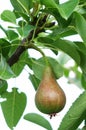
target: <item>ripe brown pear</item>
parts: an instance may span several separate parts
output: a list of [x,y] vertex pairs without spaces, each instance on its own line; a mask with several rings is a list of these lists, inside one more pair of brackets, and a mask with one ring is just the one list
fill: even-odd
[[59,112],[64,108],[66,101],[66,97],[64,92],[56,81],[56,79],[54,75],[53,71],[50,65],[47,65],[44,70],[43,76],[39,86],[36,93],[35,98],[35,103],[37,107],[39,110],[40,111],[43,113],[51,115],[50,116],[50,119],[52,116],[56,116],[54,115]]

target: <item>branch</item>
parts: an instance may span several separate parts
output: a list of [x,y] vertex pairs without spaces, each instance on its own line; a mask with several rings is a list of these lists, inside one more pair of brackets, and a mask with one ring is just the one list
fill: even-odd
[[[36,37],[37,37],[37,36],[40,32],[44,32],[44,30],[45,32],[44,27],[47,25],[45,24],[48,16],[47,14],[45,15],[43,16],[45,17],[40,17],[39,19],[35,18],[34,19],[32,23],[30,24],[35,25],[38,27],[36,29],[31,31],[28,36],[29,37],[24,38],[21,42],[21,43],[10,58],[7,60],[9,61],[7,61],[10,66],[11,66],[16,63],[19,59],[20,55],[27,49],[29,48],[29,46],[30,40],[31,40]],[[56,24],[54,23],[55,24],[51,23],[50,22],[49,28],[51,26],[52,28],[52,25]],[[26,43],[28,42],[28,44],[26,47]]]
[[[28,40],[28,44],[32,38],[34,31],[33,29],[28,36],[29,37],[24,38],[21,42],[21,43],[18,48],[17,48],[13,54],[8,60],[9,61],[7,61],[10,66],[11,66],[16,63],[19,59],[20,55],[27,49],[28,49],[28,46],[25,45]],[[35,38],[38,34],[39,33],[43,31],[43,29],[37,28],[35,32]]]

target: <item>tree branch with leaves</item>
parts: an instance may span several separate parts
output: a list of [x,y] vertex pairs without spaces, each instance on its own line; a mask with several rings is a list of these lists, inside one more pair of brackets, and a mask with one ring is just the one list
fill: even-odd
[[[28,99],[24,92],[19,93],[17,88],[12,88],[12,92],[8,92],[9,84],[8,86],[7,80],[11,78],[15,78],[19,76],[26,65],[33,73],[29,73],[29,78],[32,83],[35,90],[37,91],[40,83],[42,79],[45,66],[49,63],[52,69],[54,75],[55,80],[57,80],[63,76],[67,78],[69,83],[72,83],[83,89],[85,91],[77,98],[63,118],[58,130],[73,130],[77,129],[82,122],[86,120],[86,100],[85,102],[86,94],[85,90],[86,88],[86,15],[86,4],[85,0],[70,0],[61,4],[59,0],[20,0],[9,0],[13,8],[12,10],[4,10],[1,14],[0,20],[5,23],[9,22],[7,29],[1,24],[0,29],[5,33],[5,37],[0,38],[0,97],[8,99],[0,103],[6,122],[9,128],[12,129],[16,126],[20,119],[26,107]],[[47,129],[51,130],[53,129],[50,122],[41,115],[34,113],[27,113],[23,118],[27,120],[35,123]],[[41,54],[41,58],[37,59],[33,58],[29,55],[29,49],[38,50]],[[55,58],[45,55],[43,49],[47,49],[51,50],[57,57],[57,61]],[[74,63],[73,67],[68,67],[70,68],[65,67],[65,64],[72,59]],[[80,36],[81,40],[77,39],[75,41],[74,39],[68,40],[67,37],[72,36],[76,36],[76,35]],[[70,72],[72,71],[76,77],[70,77]],[[22,104],[19,104],[20,100],[22,100]],[[56,114],[52,113],[51,116]],[[82,127],[85,128],[86,124]],[[60,58],[59,55],[57,55],[60,54]]]

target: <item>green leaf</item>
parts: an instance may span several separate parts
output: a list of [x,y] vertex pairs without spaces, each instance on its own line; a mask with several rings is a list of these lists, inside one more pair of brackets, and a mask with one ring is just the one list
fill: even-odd
[[67,55],[68,54],[61,52],[63,53],[59,54],[58,59],[59,63],[63,66],[70,60],[72,59]]
[[75,42],[77,48],[81,53],[86,54],[86,48],[85,43],[81,42]]
[[79,96],[78,100],[77,98],[76,100],[72,105],[68,112],[67,113],[64,117],[62,121],[58,130],[75,130],[81,123],[86,117],[86,91],[85,91]]
[[[53,40],[50,35],[50,37],[45,36],[47,37],[39,37],[37,38],[38,42],[46,44],[48,43],[48,45],[53,43]],[[58,51],[52,48],[52,47],[48,48],[51,49],[57,56],[58,52]]]
[[6,58],[7,57],[10,50],[11,45],[6,39],[0,38],[0,53],[2,53],[2,55]]
[[33,58],[29,57],[26,59],[26,64],[32,71],[32,64]]
[[86,78],[86,47],[84,43],[82,42],[78,42],[74,43],[76,44],[78,52],[79,52],[80,58],[80,66],[82,70],[84,77],[82,79],[82,84],[85,89],[86,89],[86,84],[85,86]]
[[54,0],[40,0],[41,4],[42,4],[49,8],[57,8],[58,10],[58,7]]
[[[43,57],[33,62],[33,64],[32,68],[35,75],[40,81],[42,77],[42,76],[45,66],[45,58]],[[54,59],[50,57],[47,57],[47,59],[50,63],[52,67],[54,72],[57,79],[61,77],[63,74],[63,69],[61,65]]]
[[0,28],[5,34],[6,36],[7,34],[6,29],[1,25],[0,24]]
[[28,13],[30,4],[29,2],[31,2],[31,0],[30,1],[26,0],[17,0],[14,2],[18,1],[16,2],[19,3],[19,4],[25,11],[26,12]]
[[8,10],[4,10],[1,15],[1,19],[5,21],[10,22],[16,24],[16,17],[14,13],[12,11]]
[[13,40],[17,39],[18,38],[18,34],[14,31],[12,30],[8,30],[6,31],[7,35],[7,36],[10,41]]
[[24,18],[22,19],[25,20],[24,23],[25,21],[29,22],[30,18],[27,14],[19,11],[14,11],[14,13],[20,17]]
[[86,54],[80,53],[81,63],[80,61],[80,66],[84,75],[86,76]]
[[15,76],[18,76],[20,74],[24,67],[26,63],[26,58],[27,60],[28,55],[27,51],[23,53],[20,57],[20,58],[17,63],[15,63],[12,67],[12,71],[14,72]]
[[[62,27],[64,28],[60,27],[56,27],[50,31],[52,31],[51,35],[50,33],[49,36],[43,37],[38,37],[38,41],[44,43],[42,42],[46,43],[49,43],[47,42],[53,43],[53,39],[54,40],[58,38],[61,38],[73,35],[77,34],[77,32],[73,29],[75,28],[69,27],[65,27],[67,28]],[[60,22],[61,24],[61,21]],[[64,22],[64,24],[65,24],[65,23]],[[42,41],[42,40],[43,40],[44,41]]]
[[[76,33],[76,31],[71,27],[64,28],[63,26],[63,28],[59,27],[58,27],[54,29],[52,34],[50,34],[50,37],[53,37],[53,39],[63,37],[72,36],[70,35],[75,35]],[[66,23],[62,23],[64,24]],[[64,26],[65,26],[66,25],[64,25]]]
[[5,118],[7,124],[10,129],[11,129],[16,126],[20,119],[24,111],[26,104],[26,97],[24,93],[23,92],[19,93],[17,89],[18,88],[14,88],[13,87],[12,92],[7,92],[2,95],[2,98],[6,98],[6,100],[1,103],[1,108]]
[[[17,38],[18,38],[18,34],[13,30],[8,29],[10,30],[5,30],[0,24],[0,27],[3,31],[9,40],[13,40]],[[4,40],[5,40],[5,39],[4,38]],[[7,42],[8,42],[8,41],[7,40]]]
[[86,130],[86,126],[85,126],[80,130]]
[[11,3],[16,11],[24,12],[28,12],[28,11],[32,6],[32,0],[10,0],[11,2]]
[[84,42],[85,46],[86,44],[86,21],[83,16],[76,12],[75,15],[75,22],[76,26],[75,24],[76,28],[76,29],[79,34]]
[[80,0],[70,0],[64,3],[59,5],[59,12],[64,19],[68,19],[73,12],[76,6],[78,5],[79,1]]
[[25,27],[24,25],[23,32],[23,36],[26,37],[28,36],[32,29],[33,31],[34,27],[35,26],[30,25],[26,25]]
[[14,8],[14,10],[22,12],[24,12],[23,8],[21,6],[18,2],[17,0],[10,0],[11,3]]
[[23,27],[22,25],[22,27],[18,27],[17,30],[22,37],[27,37],[31,31],[32,30],[35,28],[31,25],[27,25]]
[[[25,20],[20,20],[19,22],[18,20],[18,25],[21,27],[25,26],[26,24]],[[29,19],[28,18],[28,20],[29,20]]]
[[10,67],[7,63],[5,59],[1,54],[0,57],[0,79],[4,79],[2,80],[7,79],[14,77],[14,74]]
[[43,127],[48,130],[52,130],[52,128],[49,122],[47,121],[49,120],[47,120],[42,116],[38,114],[34,113],[28,113],[30,114],[26,114],[24,117],[24,119],[39,125]]
[[60,15],[65,19],[67,20],[73,12],[74,11],[76,6],[78,5],[79,1],[79,0],[74,1],[76,0],[71,0],[66,2],[62,4],[58,4],[54,1],[56,0],[46,0],[48,1],[44,0],[41,0],[41,4],[45,5],[47,9],[48,8],[53,14],[53,10],[54,8],[57,13],[59,10]]
[[56,40],[52,40],[52,43],[50,42],[45,43],[45,39],[44,41],[45,38],[41,37],[43,38],[40,38],[40,41],[45,44],[45,46],[49,47],[50,48],[54,49],[58,51],[58,49],[59,49],[67,54],[73,58],[77,63],[78,64],[80,64],[80,56],[77,50],[77,49],[76,45],[72,42],[67,40],[58,39]]
[[53,0],[58,4],[59,4],[59,0]]
[[13,56],[12,55],[20,44],[22,42],[20,40],[16,39],[14,40],[12,40],[11,43],[9,54],[9,57]]
[[35,77],[35,75],[30,74],[29,78],[32,83],[35,90],[37,90],[38,86],[39,86],[40,80]]
[[[28,2],[29,9],[31,9],[33,6],[33,0],[27,0]],[[36,1],[37,1],[38,0],[36,0]]]
[[52,44],[53,43],[53,39],[49,37],[38,37],[38,41],[44,43],[51,43]]
[[77,64],[80,64],[80,56],[74,43],[70,41],[66,40],[57,39],[54,43],[53,45],[56,49],[56,47],[66,53],[70,56],[75,60]]
[[4,91],[5,93],[8,87],[8,85],[6,81],[5,80],[1,80],[0,78],[0,95],[4,93]]
[[86,76],[83,74],[82,73],[81,82],[83,87],[86,91]]

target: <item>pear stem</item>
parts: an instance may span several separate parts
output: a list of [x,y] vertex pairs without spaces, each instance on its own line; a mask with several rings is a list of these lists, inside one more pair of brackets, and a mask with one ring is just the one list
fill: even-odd
[[46,65],[50,64],[49,63],[47,58],[45,54],[42,50],[32,43],[30,44],[29,44],[28,48],[32,48],[40,52],[43,57],[44,57]]

